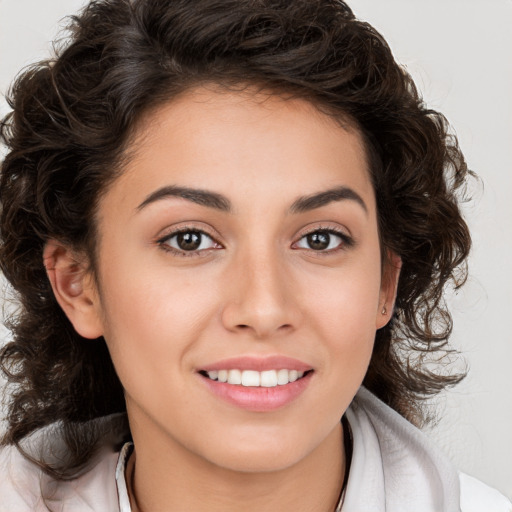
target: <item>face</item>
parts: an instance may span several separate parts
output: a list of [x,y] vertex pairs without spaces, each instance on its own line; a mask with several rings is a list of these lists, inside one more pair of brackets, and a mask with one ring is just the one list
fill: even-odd
[[374,192],[369,177],[362,141],[356,130],[346,130],[302,100],[198,89],[148,115],[134,143],[135,155],[103,197],[98,210],[98,287],[92,301],[98,333],[104,335],[126,394],[128,412],[134,435],[143,443],[175,447],[192,458],[241,472],[282,469],[309,457],[339,426],[339,421],[360,386],[368,366],[376,330],[388,320],[381,311],[393,301],[393,288],[383,284]]

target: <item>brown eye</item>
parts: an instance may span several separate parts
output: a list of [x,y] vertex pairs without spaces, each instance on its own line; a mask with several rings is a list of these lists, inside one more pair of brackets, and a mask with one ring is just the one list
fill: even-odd
[[296,247],[303,249],[307,249],[315,251],[321,251],[326,252],[340,248],[344,246],[348,246],[352,245],[352,239],[346,235],[329,230],[317,230],[304,236],[296,243]]
[[179,233],[176,237],[176,243],[179,249],[186,251],[196,250],[200,247],[202,239],[202,234],[198,232],[189,231],[189,232]]
[[331,238],[329,233],[325,232],[319,232],[312,233],[306,236],[308,247],[314,250],[324,250],[328,248],[330,243]]
[[186,231],[181,231],[168,236],[160,241],[161,244],[166,245],[178,252],[197,252],[218,247],[218,245],[210,236],[203,232],[198,230],[184,230]]

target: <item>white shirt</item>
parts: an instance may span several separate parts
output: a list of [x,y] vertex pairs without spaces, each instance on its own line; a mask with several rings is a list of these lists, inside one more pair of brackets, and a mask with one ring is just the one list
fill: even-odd
[[[498,492],[472,477],[457,473],[449,461],[424,434],[362,387],[346,414],[352,432],[353,450],[349,476],[343,500],[338,504],[337,512],[512,512],[512,503]],[[131,449],[127,442],[119,452],[105,446],[93,461],[94,466],[74,480],[63,482],[53,480],[28,461],[13,447],[4,448],[0,453],[0,512],[40,512],[48,510],[41,496],[41,490],[45,492],[47,506],[54,512],[131,512],[125,478],[125,468]]]

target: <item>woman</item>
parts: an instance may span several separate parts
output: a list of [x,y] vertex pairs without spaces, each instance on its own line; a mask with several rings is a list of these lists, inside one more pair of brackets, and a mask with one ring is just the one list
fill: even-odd
[[1,268],[19,295],[21,307],[11,324],[14,340],[2,351],[1,362],[14,387],[1,461],[4,478],[0,484],[5,510],[167,510],[466,511],[480,499],[489,510],[508,510],[506,499],[469,477],[460,476],[416,428],[425,420],[421,401],[463,378],[432,371],[432,361],[445,354],[451,319],[440,300],[446,283],[463,284],[470,239],[456,200],[469,172],[442,115],[424,108],[409,76],[395,63],[384,40],[371,26],[355,20],[348,6],[338,1],[227,1],[111,0],[91,3],[72,24],[70,42],[55,61],[36,65],[19,79],[12,94],[13,113],[4,120],[2,133],[9,150],[1,168]]

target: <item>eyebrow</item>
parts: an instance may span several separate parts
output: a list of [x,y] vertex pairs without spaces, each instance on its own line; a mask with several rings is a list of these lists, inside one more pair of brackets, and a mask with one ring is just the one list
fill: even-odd
[[329,203],[346,200],[354,201],[361,206],[365,213],[368,213],[368,209],[364,201],[359,194],[349,187],[340,186],[328,190],[299,198],[294,202],[290,208],[290,213],[302,213],[328,205]]
[[149,195],[137,208],[139,211],[150,204],[160,200],[172,197],[178,197],[195,203],[204,206],[226,212],[231,212],[231,204],[229,200],[220,194],[214,192],[186,187],[176,186],[167,186],[159,189]]
[[[194,203],[228,213],[232,211],[231,202],[224,196],[215,192],[187,187],[170,185],[160,188],[149,195],[136,209],[139,211],[154,202],[172,197],[177,197],[190,201]],[[361,206],[364,211],[368,214],[368,209],[361,196],[352,189],[344,186],[340,186],[331,189],[310,195],[301,197],[294,201],[289,210],[293,214],[304,213],[327,205],[331,203],[346,200],[350,200],[354,201]]]

